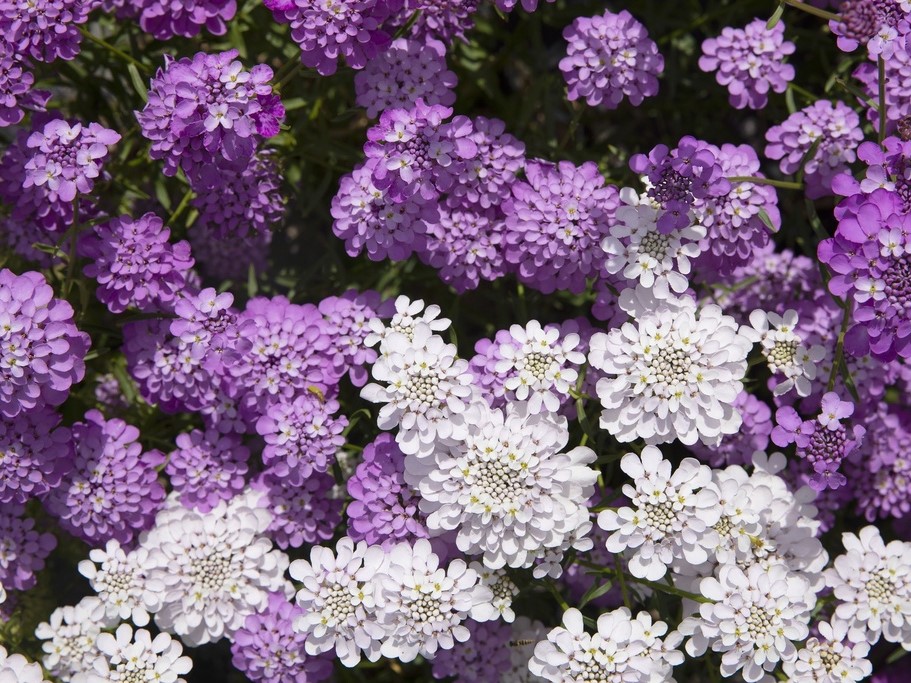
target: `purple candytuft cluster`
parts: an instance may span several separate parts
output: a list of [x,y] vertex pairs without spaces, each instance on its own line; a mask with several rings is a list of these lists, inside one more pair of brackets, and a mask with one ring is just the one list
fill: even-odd
[[[884,61],[885,71],[886,131],[890,132],[896,130],[900,122],[911,115],[911,46],[900,43],[895,47],[892,55]],[[852,75],[860,82],[869,98],[867,109],[867,117],[878,132],[879,126],[879,108],[868,105],[879,102],[879,84],[878,67],[875,61],[860,64]]]
[[179,493],[180,502],[184,507],[193,508],[204,513],[211,511],[220,501],[229,500],[244,490],[247,464],[250,454],[237,435],[220,433],[214,430],[195,430],[176,436],[177,449],[169,455],[165,470],[173,489]]
[[479,623],[471,620],[466,623],[470,636],[466,642],[457,644],[450,650],[441,650],[432,662],[432,676],[437,679],[453,677],[454,683],[479,683],[483,681],[500,681],[505,673],[512,669],[510,642],[513,638],[512,627],[501,620]]
[[261,474],[253,484],[253,489],[264,494],[259,504],[269,510],[271,518],[267,533],[280,548],[298,548],[305,544],[315,545],[331,539],[342,520],[343,500],[335,495],[335,480],[331,475],[320,472],[313,472],[299,483],[271,468]]
[[474,27],[474,15],[482,4],[482,0],[404,0],[404,5],[391,20],[391,26],[397,28],[404,27],[412,18],[416,16],[408,34],[418,41],[438,40],[450,46],[456,38],[468,42],[466,33]]
[[567,43],[567,56],[560,61],[559,67],[568,85],[568,99],[572,101],[584,98],[589,105],[615,109],[626,98],[636,107],[646,98],[658,94],[659,85],[657,76],[664,70],[664,60],[655,42],[649,38],[646,28],[627,11],[617,13],[608,12],[592,17],[580,17],[564,29],[563,36]]
[[4,588],[24,591],[33,587],[37,580],[35,574],[44,568],[44,561],[58,543],[51,533],[42,533],[35,529],[35,521],[25,515],[25,505],[11,503],[5,503],[0,506],[0,583]]
[[709,200],[727,196],[731,189],[731,184],[726,178],[720,162],[710,145],[691,136],[684,136],[673,150],[660,143],[647,155],[637,154],[630,158],[630,168],[636,173],[646,176],[650,184],[648,194],[664,211],[658,219],[658,227],[663,233],[686,227],[690,224],[689,212],[697,200]]
[[896,46],[902,44],[911,30],[909,19],[909,8],[905,0],[845,0],[839,7],[839,21],[831,20],[828,25],[837,37],[837,47],[846,52],[852,52],[861,45],[865,45],[869,54],[874,57],[890,58]]
[[785,58],[794,53],[796,46],[792,42],[784,40],[785,24],[779,21],[771,29],[766,26],[766,20],[756,19],[742,29],[725,27],[719,36],[705,40],[702,45],[703,54],[698,63],[701,70],[709,73],[716,72],[716,81],[728,89],[730,105],[738,109],[762,109],[767,105],[769,92],[783,93],[795,76],[795,70],[792,65],[784,63]]
[[56,411],[45,407],[22,413],[12,420],[0,419],[0,504],[25,503],[31,498],[42,497],[59,484],[62,477],[72,465],[73,448],[69,429],[60,426],[60,416]]
[[165,455],[156,450],[144,451],[139,441],[139,429],[116,418],[107,421],[98,410],[90,410],[85,415],[84,422],[77,422],[71,427],[75,454],[72,469],[64,478],[60,486],[52,490],[46,498],[46,508],[57,518],[64,529],[89,543],[101,545],[112,539],[126,545],[151,524],[165,497],[165,491],[158,479],[156,468],[165,463]]
[[365,384],[369,376],[367,366],[372,366],[378,357],[376,351],[365,344],[365,339],[370,332],[369,321],[373,319],[390,315],[392,311],[392,301],[383,301],[379,293],[370,290],[360,293],[355,290],[350,290],[337,297],[328,297],[319,303],[318,308],[329,328],[328,333],[332,342],[326,356],[330,358],[339,378],[347,373],[353,385],[359,387]]
[[0,36],[7,40],[14,51],[21,56],[27,56],[42,62],[51,62],[57,59],[73,60],[79,52],[82,37],[77,26],[86,23],[89,14],[96,4],[93,0],[0,0]]
[[177,297],[186,288],[188,273],[194,263],[190,253],[190,245],[185,241],[169,243],[170,231],[154,213],[147,213],[135,220],[126,215],[96,226],[82,236],[79,245],[80,255],[90,261],[83,269],[85,275],[96,280],[99,286],[96,291],[98,298],[113,313],[121,313],[131,307],[146,312],[171,310]]
[[14,125],[21,122],[25,114],[24,110],[43,111],[52,93],[48,91],[33,89],[35,79],[28,59],[17,53],[15,48],[6,37],[0,37],[0,127]]
[[130,9],[131,15],[138,16],[141,29],[159,40],[167,40],[176,36],[189,38],[199,34],[203,28],[214,35],[224,35],[227,30],[227,23],[234,18],[237,8],[237,0],[182,0],[178,3],[167,0],[135,0]]

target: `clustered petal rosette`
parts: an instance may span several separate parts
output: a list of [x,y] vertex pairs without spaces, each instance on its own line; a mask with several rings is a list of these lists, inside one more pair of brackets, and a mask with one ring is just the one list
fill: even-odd
[[437,40],[422,41],[402,38],[392,42],[388,48],[365,66],[355,77],[356,103],[367,109],[367,115],[374,118],[387,109],[411,109],[419,98],[427,104],[450,106],[455,102],[454,89],[458,81],[456,75],[446,67],[445,46]]
[[466,32],[474,27],[474,15],[482,4],[482,0],[404,0],[404,4],[399,0],[401,8],[390,20],[391,26],[397,28],[404,27],[416,16],[410,29],[409,36],[420,41],[438,40],[449,46],[457,38],[467,42]]
[[791,308],[782,315],[757,309],[750,314],[750,322],[752,329],[746,331],[756,341],[760,343],[762,353],[772,374],[784,374],[785,379],[775,385],[773,393],[777,396],[783,395],[794,388],[798,396],[805,397],[811,394],[811,381],[816,379],[818,364],[826,357],[826,351],[822,346],[814,345],[809,348],[804,346],[802,337],[796,332],[799,318],[797,311]]
[[140,28],[159,40],[166,40],[178,36],[190,38],[200,33],[203,28],[214,35],[224,35],[227,30],[227,23],[234,18],[237,8],[236,0],[182,0],[178,4],[167,0],[135,0],[130,12],[138,16]]
[[828,285],[832,293],[853,302],[852,324],[845,337],[845,347],[850,354],[861,356],[871,353],[878,359],[890,361],[898,357],[911,357],[911,229],[911,216],[905,212],[901,195],[885,189],[877,189],[868,195],[857,195],[839,204],[835,212],[839,221],[835,237],[821,241],[818,250],[819,259],[835,273]]
[[29,157],[25,165],[25,175],[22,185],[26,190],[32,187],[42,188],[49,201],[72,202],[78,194],[90,194],[94,186],[94,180],[99,177],[109,147],[117,143],[121,138],[119,133],[95,123],[85,125],[78,123],[72,125],[61,119],[54,119],[44,125],[42,130],[33,132],[28,138],[26,144],[29,150]]
[[370,374],[365,366],[374,363],[377,357],[376,352],[364,343],[370,332],[370,321],[379,317],[384,317],[391,312],[393,305],[391,300],[383,300],[378,292],[371,290],[360,292],[352,289],[345,292],[340,296],[331,296],[320,301],[318,307],[330,329],[331,351],[334,355],[333,364],[340,369],[340,376],[346,372],[353,385],[357,387],[364,386]]
[[15,683],[46,683],[43,672],[39,664],[30,662],[23,656],[19,654],[9,654],[5,648],[0,645],[0,678]]
[[239,437],[233,434],[222,434],[210,429],[204,432],[196,430],[178,435],[176,439],[177,450],[169,454],[165,470],[173,490],[178,491],[181,505],[206,513],[210,511],[221,501],[229,500],[244,490],[249,449],[243,445]]
[[659,88],[657,76],[664,70],[664,59],[654,41],[649,38],[646,27],[625,10],[615,14],[608,10],[602,15],[576,18],[562,33],[567,43],[567,56],[560,61],[559,67],[568,85],[568,99],[572,101],[584,98],[589,105],[612,109],[616,109],[626,97],[634,107],[640,105],[645,98],[656,95]]
[[902,519],[911,512],[911,489],[906,485],[911,478],[911,436],[909,415],[907,410],[888,409],[881,405],[866,421],[867,433],[858,451],[862,456],[846,463],[850,480],[857,483],[857,507],[869,523],[880,519]]
[[95,226],[80,239],[79,254],[90,261],[83,269],[83,274],[98,281],[97,297],[113,313],[121,313],[132,307],[144,312],[169,311],[179,293],[187,286],[187,278],[194,263],[187,241],[169,243],[170,231],[159,217],[150,212],[134,220],[126,215]]
[[[885,60],[885,91],[887,131],[895,129],[902,120],[911,115],[911,104],[908,99],[911,94],[911,51],[898,41],[891,56]],[[863,85],[863,89],[872,102],[879,102],[879,85],[878,66],[875,60],[859,65],[852,75]],[[867,117],[878,132],[879,129],[879,112],[867,103]],[[878,146],[873,143],[864,143],[870,146]]]
[[663,210],[657,225],[662,233],[690,226],[689,212],[697,201],[724,197],[731,191],[731,184],[726,178],[715,148],[706,143],[691,136],[683,136],[675,149],[669,149],[666,145],[660,144],[653,148],[648,155],[638,154],[632,156],[629,163],[631,170],[647,178],[649,185],[648,194]]
[[126,545],[141,531],[150,526],[165,497],[165,491],[157,476],[156,467],[164,463],[166,455],[156,450],[144,451],[139,441],[139,429],[117,418],[106,420],[98,410],[89,410],[83,420],[74,424],[72,430],[75,455],[72,469],[64,478],[60,485],[49,493],[46,500],[47,509],[59,520],[62,527],[74,535],[92,543],[102,543],[113,538]]
[[362,69],[389,45],[391,37],[382,24],[401,4],[401,0],[289,0],[266,0],[264,4],[272,10],[277,20],[291,25],[291,38],[301,47],[301,62],[307,67],[316,69],[321,75],[328,76],[335,73],[341,58],[353,69]]
[[278,475],[272,470],[266,469],[251,486],[264,494],[259,500],[259,506],[267,508],[272,518],[265,533],[281,549],[301,547],[304,543],[314,544],[331,539],[342,518],[343,500],[335,494],[335,479],[326,473],[313,472],[299,485],[292,483],[291,479]]
[[72,385],[81,381],[85,373],[84,361],[90,342],[88,335],[78,330],[73,322],[74,310],[68,302],[54,297],[54,290],[40,273],[31,271],[18,275],[6,268],[0,271],[0,381],[0,415],[9,419],[15,418],[23,411],[36,409],[46,405],[57,406],[65,400]]
[[97,548],[90,551],[88,560],[81,561],[78,566],[78,572],[88,579],[103,604],[106,618],[110,620],[130,620],[137,626],[144,627],[150,622],[150,613],[157,612],[161,605],[161,592],[164,586],[160,581],[150,579],[147,568],[148,550],[141,546],[129,552],[125,551],[116,540],[108,540],[103,549]]
[[597,631],[593,636],[585,631],[582,614],[578,609],[570,608],[564,613],[561,626],[550,631],[545,639],[535,645],[534,654],[528,665],[531,673],[553,683],[582,680],[627,681],[631,683],[669,683],[674,680],[672,676],[673,667],[683,662],[683,654],[675,649],[683,638],[675,630],[667,635],[667,624],[661,621],[652,622],[652,617],[646,612],[639,612],[634,619],[629,609],[623,607],[613,611],[601,614],[597,621]]
[[648,290],[639,287],[621,292],[620,305],[634,320],[608,332],[595,334],[590,341],[589,364],[604,375],[597,383],[597,393],[602,405],[601,426],[622,443],[641,437],[649,444],[667,443],[676,439],[687,445],[700,441],[707,445],[717,445],[724,435],[737,433],[743,420],[733,405],[742,389],[752,343],[732,317],[726,315],[714,304],[700,307],[690,298],[656,300]]
[[57,59],[72,60],[79,53],[82,37],[77,25],[85,24],[94,5],[93,0],[1,0],[0,5],[0,33],[11,45],[17,53],[44,62],[51,62]]
[[25,57],[17,53],[13,44],[5,37],[0,37],[0,127],[15,125],[21,122],[25,114],[24,110],[43,111],[50,97],[50,92],[33,88],[35,78],[31,71],[31,65]]
[[527,162],[525,167],[526,181],[516,181],[512,186],[512,196],[502,207],[506,215],[504,236],[506,260],[516,268],[518,279],[548,295],[558,289],[579,293],[586,289],[586,279],[597,276],[605,259],[599,247],[601,240],[608,235],[619,200],[617,188],[606,184],[595,163],[587,162],[578,167],[567,161],[554,164],[540,160]]
[[46,558],[57,545],[56,537],[49,533],[42,533],[35,528],[35,520],[25,515],[25,506],[17,503],[5,503],[0,506],[0,583],[5,589],[20,590],[28,590],[36,584],[37,578],[35,574],[44,568]]
[[817,628],[820,637],[811,636],[798,652],[796,660],[783,662],[784,673],[795,683],[815,683],[819,681],[826,683],[838,681],[844,683],[858,683],[871,675],[873,666],[866,658],[871,646],[865,642],[859,643],[851,642],[847,637],[847,627],[844,622],[819,622]]
[[324,656],[309,656],[304,652],[306,635],[293,629],[293,623],[303,615],[302,610],[280,593],[270,593],[267,607],[262,613],[252,614],[247,617],[242,628],[238,629],[233,635],[231,648],[233,665],[255,683],[283,683],[290,681],[317,683],[331,678],[333,670],[331,658]]
[[698,63],[701,70],[709,73],[717,71],[716,79],[719,84],[728,87],[730,104],[737,109],[762,109],[767,105],[769,92],[783,93],[795,76],[795,70],[792,65],[784,63],[785,58],[794,53],[796,46],[792,42],[784,40],[785,24],[779,20],[772,28],[768,28],[764,19],[756,19],[742,28],[725,27],[719,36],[707,39],[702,44],[702,54]]
[[93,663],[93,670],[87,678],[94,683],[101,681],[157,680],[166,681],[170,683],[187,683],[180,676],[189,672],[192,668],[192,660],[187,656],[182,656],[183,648],[180,642],[166,633],[159,633],[153,639],[149,631],[142,629],[134,630],[129,624],[121,624],[114,633],[100,633],[95,642],[95,646],[100,654]]
[[219,183],[221,171],[228,168],[240,173],[253,156],[259,141],[277,134],[276,119],[281,120],[284,113],[280,106],[276,108],[271,85],[272,69],[260,63],[247,72],[236,58],[239,52],[235,49],[224,52],[209,54],[201,52],[192,57],[178,60],[168,58],[152,80],[147,103],[141,111],[135,112],[143,136],[152,142],[150,153],[152,158],[164,161],[164,174],[174,176],[180,168],[187,174],[196,189],[207,189]]
[[25,503],[32,498],[41,497],[60,484],[61,479],[72,466],[73,449],[70,429],[60,426],[61,415],[49,408],[44,407],[20,413],[15,419],[0,419],[0,504]]
[[871,57],[891,58],[896,47],[902,44],[907,35],[911,32],[911,7],[906,0],[846,0],[839,8],[838,20],[829,20],[829,27],[837,37],[837,46],[845,52],[852,52],[863,44]]
[[474,403],[465,414],[467,433],[448,448],[438,447],[431,457],[407,456],[405,462],[405,479],[421,496],[420,511],[426,515],[427,530],[434,536],[455,530],[458,549],[467,554],[483,554],[484,564],[493,569],[504,567],[526,568],[549,553],[561,554],[578,543],[580,551],[591,546],[582,539],[591,527],[586,502],[593,493],[597,472],[589,467],[596,457],[592,450],[581,446],[562,453],[569,440],[566,419],[544,411],[532,414],[524,403],[512,402],[504,409],[492,409],[481,403]]
[[[767,129],[765,136],[767,143],[764,154],[770,159],[779,161],[781,172],[792,175],[802,169],[805,175],[807,197],[814,199],[831,194],[833,177],[848,169],[848,165],[856,160],[856,148],[863,139],[859,118],[856,112],[840,101],[820,100],[792,114],[780,124]],[[815,145],[816,150],[811,158],[804,163],[804,158]]]
[[47,641],[41,644],[45,654],[42,660],[44,668],[52,675],[62,681],[73,681],[92,672],[95,659],[100,655],[95,645],[96,639],[103,630],[116,624],[117,620],[107,617],[105,606],[99,598],[94,596],[87,596],[73,606],[58,607],[50,615],[48,621],[40,623],[34,633],[38,639]]

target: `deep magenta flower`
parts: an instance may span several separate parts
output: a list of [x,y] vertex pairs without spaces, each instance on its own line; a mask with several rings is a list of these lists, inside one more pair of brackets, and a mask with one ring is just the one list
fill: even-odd
[[769,92],[783,93],[795,76],[794,66],[784,63],[785,58],[794,53],[796,46],[792,42],[784,40],[785,24],[779,20],[770,30],[765,19],[756,19],[743,28],[725,27],[719,36],[705,40],[702,45],[703,54],[698,63],[701,70],[709,73],[716,72],[717,83],[728,88],[730,105],[738,109],[762,109],[767,105]]
[[567,55],[560,62],[559,67],[568,85],[568,100],[573,101],[584,98],[589,105],[612,109],[616,109],[625,98],[638,107],[646,97],[657,95],[659,87],[657,76],[664,70],[664,60],[655,42],[648,37],[647,29],[626,10],[616,13],[608,11],[592,17],[580,17],[564,29],[563,36],[567,43]]
[[73,446],[69,429],[59,426],[61,419],[57,411],[44,407],[22,413],[13,420],[0,419],[0,504],[26,503],[29,499],[42,496],[60,483],[62,477],[72,465]]
[[9,40],[18,55],[27,55],[38,61],[51,62],[57,59],[71,60],[79,53],[82,37],[77,27],[85,23],[95,4],[94,0],[0,0],[0,35]]
[[506,218],[504,235],[506,260],[516,268],[519,280],[547,294],[559,289],[579,294],[585,290],[587,278],[595,277],[601,269],[605,257],[600,245],[614,221],[614,213],[619,204],[619,195],[616,187],[606,184],[596,164],[590,161],[578,166],[566,161],[555,164],[536,159],[525,164],[526,181],[516,181],[512,187],[512,198],[503,205]]
[[170,231],[154,213],[147,213],[136,220],[123,216],[95,226],[82,237],[79,246],[80,255],[90,260],[83,270],[84,274],[98,281],[97,297],[113,313],[123,313],[129,306],[145,312],[170,310],[177,295],[186,287],[188,274],[194,263],[190,253],[190,245],[185,241],[169,243]]
[[419,12],[409,32],[410,37],[419,41],[438,40],[449,46],[457,38],[467,42],[466,33],[474,27],[474,16],[481,4],[481,0],[404,0],[404,6],[390,21],[391,26],[398,28],[405,26],[409,20]]
[[237,6],[236,0],[182,0],[175,2],[168,0],[134,0],[132,12],[138,13],[140,26],[143,30],[159,40],[167,40],[175,36],[192,37],[200,33],[203,28],[215,35],[222,35],[226,33],[227,23],[235,17]]
[[881,56],[887,60],[892,57],[895,47],[902,43],[911,30],[907,1],[902,0],[845,0],[839,7],[839,21],[829,21],[829,27],[837,37],[837,46],[845,52],[851,52],[861,45],[865,45],[870,55],[875,58]]
[[126,546],[143,530],[150,527],[165,498],[165,489],[158,480],[156,468],[165,462],[164,454],[155,450],[143,452],[138,429],[119,419],[106,420],[98,410],[90,410],[85,415],[85,422],[76,422],[72,427],[73,443],[76,449],[73,469],[64,478],[60,486],[52,490],[46,498],[46,508],[60,521],[61,527],[95,546],[113,538]]
[[0,272],[0,415],[11,420],[23,411],[32,410],[44,405],[57,406],[65,400],[72,385],[81,381],[85,373],[84,359],[90,344],[88,335],[78,330],[73,322],[74,311],[67,301],[54,298],[54,291],[39,272],[27,272],[19,276],[6,268]]
[[165,469],[173,489],[179,493],[180,503],[185,507],[195,509],[204,513],[211,511],[220,501],[227,501],[244,490],[249,450],[236,434],[221,434],[213,430],[202,431],[195,430],[178,435],[176,439],[177,449],[170,454]]
[[0,504],[0,583],[5,589],[28,590],[36,584],[36,573],[44,568],[44,560],[57,545],[55,537],[49,533],[42,533],[35,529],[35,520],[25,515],[25,505],[11,503]]

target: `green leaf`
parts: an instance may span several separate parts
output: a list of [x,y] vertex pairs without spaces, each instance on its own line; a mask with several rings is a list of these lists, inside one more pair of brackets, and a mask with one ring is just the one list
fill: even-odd
[[609,581],[599,586],[596,584],[591,587],[582,597],[579,604],[580,609],[590,602],[606,594],[613,586],[613,581]]
[[765,209],[759,209],[758,216],[763,223],[771,232],[776,233],[777,229]]
[[148,90],[137,68],[134,64],[130,63],[127,67],[131,82],[138,95],[139,95],[143,102],[147,102]]
[[785,7],[784,3],[780,3],[768,21],[766,27],[767,30],[771,30],[777,25],[781,18],[783,14]]

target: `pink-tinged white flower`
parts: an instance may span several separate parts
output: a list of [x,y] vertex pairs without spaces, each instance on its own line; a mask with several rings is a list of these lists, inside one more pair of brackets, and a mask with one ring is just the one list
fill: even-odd
[[790,309],[781,315],[756,309],[750,315],[752,330],[746,329],[747,334],[760,343],[771,374],[784,374],[785,380],[778,383],[774,389],[774,395],[781,396],[796,387],[797,394],[802,397],[809,396],[812,390],[811,382],[817,377],[818,364],[825,359],[826,351],[823,346],[813,345],[808,349],[803,343],[801,336],[797,334],[798,314],[796,310]]
[[561,400],[566,398],[578,377],[577,368],[585,362],[584,354],[575,350],[580,344],[579,334],[571,333],[561,336],[561,330],[557,327],[543,328],[537,320],[530,320],[524,328],[519,325],[512,325],[508,331],[512,341],[500,345],[500,354],[504,357],[495,367],[496,373],[513,373],[505,382],[505,389],[513,391],[518,400],[528,402],[528,411],[534,414],[546,411],[557,412],[560,408]]
[[429,326],[422,323],[414,327],[411,338],[400,332],[393,332],[383,342],[381,352],[385,351],[372,367],[372,378],[384,384],[370,383],[362,389],[361,396],[371,402],[384,404],[379,410],[377,422],[381,429],[392,429],[398,427],[397,441],[405,454],[426,456],[439,446],[462,438],[467,428],[464,418],[472,392],[473,379],[467,361],[456,357],[457,350],[454,344],[447,344],[440,336],[433,334]]
[[80,675],[89,673],[98,654],[95,644],[97,637],[103,629],[113,626],[117,621],[107,617],[104,603],[96,596],[87,596],[74,606],[66,606],[55,609],[47,622],[40,623],[36,629],[35,635],[38,639],[46,641],[42,645],[44,652],[43,665],[52,675],[63,681],[69,681]]
[[9,654],[5,648],[0,645],[0,679],[5,683],[46,683],[41,666],[36,663],[31,663],[23,656],[19,654]]
[[510,402],[505,409],[492,409],[482,402],[475,402],[465,414],[466,432],[464,437],[448,448],[438,448],[432,458],[405,457],[406,481],[419,491],[422,498],[420,508],[426,515],[426,526],[433,536],[457,530],[456,543],[461,552],[483,555],[484,565],[496,569],[504,567],[527,568],[550,550],[562,552],[589,518],[586,502],[593,493],[598,472],[588,466],[597,459],[592,449],[581,447],[561,453],[570,439],[566,419],[550,413],[530,414],[522,402]]
[[336,545],[335,553],[331,548],[316,546],[311,549],[310,560],[295,560],[290,567],[290,576],[302,585],[296,596],[297,605],[305,612],[294,621],[294,629],[306,634],[305,650],[308,654],[315,655],[333,650],[343,665],[350,667],[358,665],[363,653],[371,662],[380,658],[380,643],[387,630],[379,623],[378,610],[382,603],[379,573],[385,565],[386,557],[381,546],[368,546],[366,542],[354,543],[349,537],[343,537]]
[[418,539],[413,545],[407,542],[398,544],[390,550],[381,578],[383,603],[380,613],[386,632],[381,648],[383,657],[397,658],[404,662],[413,661],[419,654],[431,659],[438,650],[451,650],[457,642],[465,642],[471,635],[463,623],[469,617],[477,621],[489,621],[499,614],[492,604],[493,594],[490,589],[480,583],[480,576],[461,559],[454,560],[445,568],[441,568],[439,557],[434,553],[428,539]]
[[619,306],[634,319],[608,332],[593,334],[588,358],[591,366],[605,374],[595,388],[602,405],[601,426],[622,443],[641,438],[651,445],[678,440],[689,446],[699,440],[706,445],[718,445],[723,435],[736,433],[743,421],[734,404],[742,388],[751,342],[731,316],[724,315],[717,305],[699,307],[690,298],[658,300],[651,291],[640,286],[634,290],[626,289],[619,296]]
[[406,336],[409,340],[413,340],[415,327],[420,323],[428,326],[432,332],[437,333],[443,332],[450,327],[451,323],[449,319],[439,317],[441,310],[435,303],[425,307],[423,300],[419,299],[412,301],[404,295],[399,295],[395,301],[395,313],[389,322],[385,324],[378,318],[373,318],[368,323],[370,330],[364,341],[365,345],[372,347],[379,344],[380,355],[384,355],[388,348],[384,341],[393,333],[397,332]]
[[792,662],[798,657],[795,642],[804,640],[809,633],[808,622],[817,597],[806,581],[780,565],[765,569],[759,565],[752,565],[745,571],[736,565],[723,565],[718,572],[718,577],[706,577],[700,582],[699,591],[705,597],[716,602],[700,604],[698,614],[684,619],[679,628],[680,632],[691,637],[686,644],[686,651],[690,656],[699,657],[708,649],[722,653],[721,675],[728,678],[739,671],[747,683],[775,680],[768,675],[782,662]]
[[121,624],[114,634],[102,633],[97,638],[96,647],[100,654],[94,661],[94,671],[87,676],[86,683],[138,683],[147,681],[157,683],[185,683],[184,679],[179,677],[191,671],[192,663],[190,658],[182,655],[183,648],[180,642],[174,639],[168,633],[160,633],[153,639],[148,630],[140,629],[134,632],[130,624]]
[[661,210],[644,195],[640,196],[631,188],[621,188],[620,198],[623,203],[616,211],[616,223],[610,229],[610,235],[602,240],[601,247],[608,255],[604,265],[609,274],[619,274],[651,290],[656,298],[663,299],[685,292],[689,285],[687,277],[691,271],[691,259],[696,259],[708,245],[701,242],[706,234],[705,228],[698,225],[691,225],[668,232],[659,231],[657,223]]
[[683,661],[683,654],[674,649],[683,639],[674,631],[663,640],[668,625],[660,621],[652,623],[649,615],[641,613],[632,619],[630,609],[623,607],[601,615],[597,622],[598,631],[593,636],[585,631],[582,614],[576,609],[569,609],[564,614],[561,626],[551,630],[546,639],[537,643],[528,667],[532,674],[555,683],[566,683],[580,681],[616,681],[626,683],[663,683],[673,681],[671,669]]
[[866,658],[870,648],[868,642],[852,643],[847,637],[847,624],[820,622],[817,627],[821,637],[812,636],[798,652],[797,659],[784,663],[783,669],[790,683],[858,683],[868,677],[872,672],[872,665]]
[[489,588],[493,595],[491,603],[501,618],[508,623],[514,623],[516,616],[511,607],[513,599],[519,592],[518,588],[509,576],[505,569],[491,569],[478,562],[471,562],[469,568],[473,570],[479,575],[481,584]]
[[136,626],[145,627],[149,622],[149,613],[155,613],[161,606],[161,596],[164,586],[162,582],[150,579],[147,572],[148,562],[148,550],[141,546],[127,554],[117,540],[109,540],[104,549],[94,549],[89,552],[89,560],[82,560],[78,566],[78,572],[88,579],[92,587],[104,605],[107,618],[114,620],[122,620],[131,619]]
[[156,521],[156,525],[139,540],[149,551],[148,568],[150,578],[165,585],[161,597],[162,607],[154,617],[159,628],[177,634],[188,644],[194,646],[220,640],[242,627],[247,615],[264,610],[268,602],[268,593],[276,591],[290,591],[291,587],[283,578],[289,562],[287,555],[272,547],[272,542],[263,535],[271,518],[269,512],[256,506],[252,498],[243,494],[228,502],[221,502],[209,514],[187,509],[175,503],[173,496]]
[[826,584],[831,587],[838,602],[832,622],[836,628],[840,621],[848,626],[848,638],[853,642],[866,642],[873,646],[881,638],[911,650],[911,543],[896,540],[886,544],[876,526],[863,527],[859,534],[843,533],[842,540],[846,553],[835,559],[832,567],[825,571]]
[[621,459],[620,467],[635,483],[623,485],[623,492],[632,502],[632,507],[623,506],[617,510],[603,510],[598,517],[598,525],[606,531],[613,532],[606,542],[610,553],[620,553],[629,549],[635,551],[629,560],[629,572],[637,577],[654,581],[663,578],[672,562],[679,559],[691,564],[700,564],[708,559],[707,530],[720,520],[717,494],[709,486],[712,477],[711,469],[692,458],[685,458],[675,471],[657,447],[646,446],[640,456],[630,452]]

